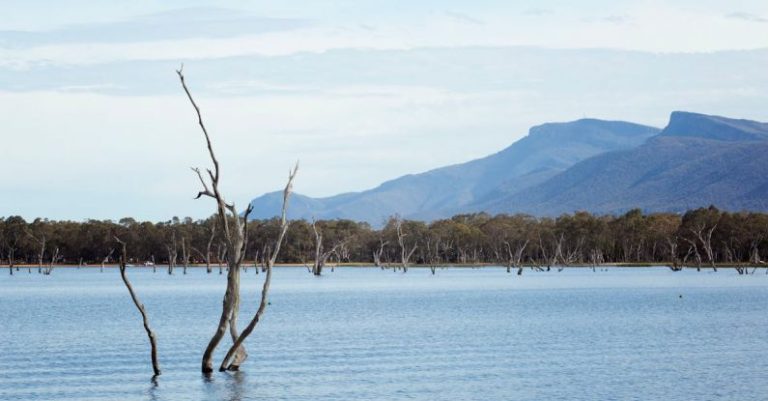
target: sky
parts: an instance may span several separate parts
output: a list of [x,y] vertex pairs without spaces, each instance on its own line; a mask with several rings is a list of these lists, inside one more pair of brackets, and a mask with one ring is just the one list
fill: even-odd
[[552,121],[569,121],[585,117],[622,120],[663,127],[672,111],[685,110],[768,122],[768,1],[521,1],[459,0],[191,1],[4,0],[0,24],[0,215],[76,220],[133,218],[164,222],[174,216],[207,217],[216,207],[210,199],[193,200],[200,186],[189,167],[209,167],[204,140],[174,71],[183,63],[188,85],[201,107],[221,163],[223,192],[241,208],[252,198],[283,187],[289,167],[299,159],[301,165],[294,190],[314,197],[369,189],[391,178],[475,159],[499,151],[525,135],[531,126]]

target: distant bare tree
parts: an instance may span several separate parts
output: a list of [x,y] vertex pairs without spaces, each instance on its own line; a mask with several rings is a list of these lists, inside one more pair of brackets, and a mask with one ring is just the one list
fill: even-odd
[[101,271],[103,272],[104,267],[106,263],[108,263],[111,259],[111,257],[115,250],[114,248],[111,248],[108,253],[102,260],[100,270]]
[[508,241],[503,241],[506,247],[508,260],[507,267],[507,273],[509,273],[512,267],[517,268],[517,275],[522,275],[523,267],[521,263],[523,254],[530,240],[526,239],[524,240],[517,241],[514,250]]
[[401,266],[404,272],[407,272],[408,267],[410,259],[418,247],[416,240],[410,245],[406,243],[406,238],[409,234],[404,233],[402,227],[403,220],[396,216],[395,225],[398,243],[400,248],[401,258]]
[[59,258],[59,247],[55,247],[54,251],[51,257],[51,260],[47,267],[43,270],[43,274],[46,275],[50,275],[54,269],[55,265]]
[[41,233],[39,236],[35,236],[31,231],[27,230],[27,235],[37,243],[39,247],[37,255],[38,265],[38,273],[42,273],[43,262],[46,248],[47,241],[45,233]]
[[379,248],[373,251],[373,258],[374,264],[376,267],[380,267],[383,271],[384,267],[381,258],[383,254],[384,253],[385,247],[388,243],[387,241],[384,241],[384,239],[380,237],[379,240]]
[[147,334],[151,347],[151,358],[154,375],[156,376],[161,374],[157,354],[157,347],[155,334],[150,326],[144,305],[140,301],[126,275],[127,248],[126,243],[115,236],[114,238],[121,246],[122,250],[119,263],[119,268],[122,280],[128,290],[134,304],[141,314],[144,328]]
[[182,260],[183,270],[183,274],[187,274],[187,269],[189,265],[190,258],[190,254],[191,250],[187,243],[187,239],[183,236],[182,235],[181,240]]
[[317,224],[313,219],[312,225],[315,241],[315,249],[314,260],[311,272],[316,276],[320,276],[325,265],[330,257],[338,252],[338,251],[344,244],[343,240],[337,242],[329,249],[324,249],[322,229],[318,228]]

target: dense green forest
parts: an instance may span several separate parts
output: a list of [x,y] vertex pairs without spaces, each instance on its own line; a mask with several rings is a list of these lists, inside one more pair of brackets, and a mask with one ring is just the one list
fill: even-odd
[[[526,215],[509,215],[465,214],[429,223],[401,219],[395,215],[380,229],[373,229],[368,224],[345,220],[312,221],[292,221],[278,261],[282,263],[328,263],[362,262],[385,266],[460,264],[498,264],[512,269],[523,265],[541,269],[574,265],[598,265],[606,263],[661,263],[676,269],[682,266],[715,267],[719,264],[732,265],[747,273],[746,266],[762,266],[761,256],[768,252],[768,214],[747,212],[731,213],[709,207],[689,211],[683,214],[662,213],[644,214],[636,209],[619,216],[598,215],[582,212],[551,218],[538,218]],[[154,223],[125,218],[116,222],[91,220],[80,222],[39,219],[29,222],[18,216],[0,218],[0,252],[4,265],[97,264],[113,263],[116,259],[116,236],[128,243],[130,262],[138,264],[161,264],[184,267],[194,263],[213,266],[226,258],[221,231],[213,217],[203,220],[187,218]],[[280,223],[275,219],[249,222],[247,230],[246,260],[259,263],[274,242]]]

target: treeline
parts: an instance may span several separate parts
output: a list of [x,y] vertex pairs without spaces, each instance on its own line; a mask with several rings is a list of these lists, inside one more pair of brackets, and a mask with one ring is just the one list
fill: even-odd
[[[554,218],[538,218],[522,214],[512,215],[464,214],[428,223],[392,217],[382,229],[373,229],[367,224],[346,220],[292,221],[278,261],[282,263],[303,263],[321,271],[324,263],[363,262],[406,268],[413,264],[436,266],[443,264],[498,264],[513,269],[525,265],[540,269],[573,265],[598,265],[606,263],[664,263],[675,269],[690,266],[717,268],[717,264],[730,264],[745,273],[747,266],[763,265],[761,256],[768,252],[768,214],[743,212],[731,213],[709,207],[689,211],[683,214],[662,213],[644,214],[636,209],[619,216],[599,215],[579,212]],[[18,216],[0,218],[0,252],[4,264],[98,264],[115,262],[116,236],[129,244],[129,255],[132,263],[161,264],[175,266],[204,263],[210,266],[226,260],[225,229],[217,226],[213,217],[203,220],[187,218],[154,223],[125,218],[117,222],[91,220],[80,222],[39,219],[29,222]],[[255,220],[248,224],[245,259],[259,263],[268,254],[279,229],[279,221],[275,220]]]

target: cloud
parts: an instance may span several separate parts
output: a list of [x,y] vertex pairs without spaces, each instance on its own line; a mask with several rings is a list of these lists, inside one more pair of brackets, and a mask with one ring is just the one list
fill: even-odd
[[457,12],[453,11],[445,11],[444,14],[449,17],[453,19],[462,23],[468,24],[479,25],[485,25],[484,21],[481,20],[464,13]]
[[734,12],[727,15],[726,14],[726,18],[735,19],[752,22],[763,23],[768,23],[768,19],[755,14],[744,12]]
[[553,11],[548,9],[536,8],[530,8],[525,10],[522,14],[528,16],[541,16],[551,14],[553,14]]
[[60,44],[85,43],[128,43],[201,38],[227,38],[289,30],[311,25],[308,20],[260,17],[234,10],[215,8],[189,8],[139,16],[120,21],[72,25],[45,31],[0,31],[0,47],[13,49]]
[[601,18],[600,21],[616,24],[626,24],[632,22],[632,17],[628,15],[610,15]]

